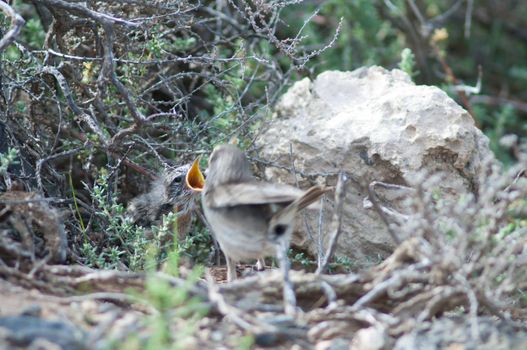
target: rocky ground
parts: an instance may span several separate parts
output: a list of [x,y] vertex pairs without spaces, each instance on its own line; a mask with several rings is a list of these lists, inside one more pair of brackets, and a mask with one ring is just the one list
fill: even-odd
[[274,269],[252,275],[232,283],[217,283],[211,276],[223,277],[224,269],[215,269],[198,278],[193,277],[191,271],[176,278],[162,272],[140,273],[95,270],[73,265],[44,265],[27,275],[5,267],[1,267],[0,335],[3,349],[89,349],[196,348],[355,349],[523,349],[527,346],[527,334],[523,308],[493,309],[499,305],[478,295],[476,301],[471,301],[460,287],[441,281],[439,267],[416,262],[425,247],[416,239],[404,243],[384,263],[368,271],[343,275],[320,275],[296,271],[292,275],[299,308],[295,315],[283,314],[281,273]]

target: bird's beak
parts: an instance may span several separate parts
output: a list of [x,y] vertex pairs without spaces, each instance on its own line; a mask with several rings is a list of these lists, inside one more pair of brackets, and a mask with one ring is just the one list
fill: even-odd
[[200,157],[198,157],[193,163],[187,173],[185,177],[186,184],[192,191],[199,192],[203,191],[205,183],[205,179],[202,173],[199,168]]

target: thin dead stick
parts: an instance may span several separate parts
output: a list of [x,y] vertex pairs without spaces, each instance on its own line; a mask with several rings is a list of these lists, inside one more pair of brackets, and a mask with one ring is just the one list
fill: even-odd
[[20,33],[22,28],[25,23],[25,21],[22,16],[15,12],[12,7],[9,6],[7,2],[0,2],[0,11],[4,12],[5,16],[11,17],[11,27],[7,33],[0,40],[0,52],[1,52],[14,41]]
[[337,301],[337,295],[335,291],[330,284],[325,281],[322,280],[320,283],[321,288],[325,295],[327,299],[327,309],[332,309],[337,307],[338,306]]
[[52,254],[48,254],[48,255],[36,263],[29,273],[28,276],[30,278],[34,278],[35,274],[45,265],[51,260],[52,256]]
[[[81,302],[89,300],[103,300],[115,302],[120,303],[132,304],[137,302],[137,297],[125,293],[113,292],[95,292],[86,294],[69,296],[65,297],[60,297],[58,300],[63,303],[68,304],[72,302]],[[149,310],[153,313],[156,313],[155,308],[149,306]]]
[[465,16],[464,34],[466,40],[470,38],[470,36],[472,19],[473,7],[474,0],[467,0],[467,8]]
[[515,185],[522,176],[527,173],[527,168],[523,168],[518,172],[512,181],[504,190],[504,192],[506,192],[510,190],[513,185]]
[[335,251],[338,238],[341,232],[342,224],[342,218],[343,204],[346,191],[346,184],[349,178],[345,172],[340,172],[339,174],[335,192],[335,213],[333,219],[334,228],[330,240],[330,242],[325,255],[322,260],[322,263],[318,267],[316,273],[319,274],[323,273],[326,271],[328,264],[332,257]]
[[397,288],[405,284],[412,283],[427,283],[429,280],[429,276],[421,271],[402,270],[385,280],[379,283],[375,284],[375,286],[365,294],[357,300],[355,302],[352,306],[352,310],[360,310],[361,308],[375,300],[387,292],[390,288],[393,289]]
[[68,105],[73,112],[80,120],[84,121],[93,132],[97,135],[99,140],[103,146],[108,146],[108,139],[102,130],[97,120],[94,116],[87,113],[79,107],[75,101],[74,96],[69,85],[67,80],[61,72],[57,68],[49,66],[45,66],[41,68],[41,74],[48,74],[53,76],[57,82],[65,98]]
[[319,212],[318,230],[317,235],[317,267],[319,267],[322,265],[324,258],[323,245],[322,232],[324,216],[324,195],[321,199],[321,204]]
[[[299,189],[299,185],[297,175],[297,171],[294,162],[293,150],[293,146],[292,143],[289,143],[289,156],[291,164],[291,171],[293,175],[295,182],[295,186]],[[308,222],[305,212],[301,213],[306,232],[310,241],[314,241],[313,234],[309,225]]]
[[54,160],[75,155],[81,151],[87,148],[89,148],[85,146],[81,147],[79,147],[72,150],[67,151],[52,155],[49,156],[38,160],[35,173],[36,173],[37,183],[40,193],[43,194],[44,192],[44,188],[41,176],[42,171],[42,167],[44,163]]
[[297,311],[296,304],[296,296],[294,291],[294,287],[290,278],[289,271],[290,273],[290,263],[288,258],[287,253],[289,246],[288,242],[282,240],[276,245],[277,254],[277,258],[278,258],[283,277],[283,288],[284,310],[287,315],[295,316]]
[[381,186],[388,189],[409,189],[409,187],[392,184],[388,184],[383,182],[377,181],[372,181],[368,187],[369,198],[375,209],[381,218],[387,226],[389,233],[394,241],[397,245],[401,243],[401,241],[397,234],[391,225],[391,223],[388,219],[385,212],[381,206],[379,200],[375,191],[375,186]]
[[211,276],[207,274],[208,294],[208,298],[217,308],[220,313],[226,316],[241,328],[254,334],[262,332],[275,332],[277,331],[276,327],[262,322],[232,305],[228,304],[220,292],[218,287]]

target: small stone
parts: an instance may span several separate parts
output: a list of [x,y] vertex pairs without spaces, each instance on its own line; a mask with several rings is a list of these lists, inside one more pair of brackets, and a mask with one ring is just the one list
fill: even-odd
[[370,327],[368,328],[362,329],[357,332],[356,333],[352,340],[349,350],[380,350],[385,349],[387,343],[386,338],[386,334],[384,329],[380,327]]

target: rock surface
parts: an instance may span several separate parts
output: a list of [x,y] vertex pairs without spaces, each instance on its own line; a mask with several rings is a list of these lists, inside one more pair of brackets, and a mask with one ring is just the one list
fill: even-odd
[[[415,85],[405,73],[399,70],[388,71],[380,67],[368,67],[349,72],[329,71],[320,74],[313,82],[306,78],[293,85],[277,105],[275,116],[256,143],[260,158],[266,160],[264,171],[267,180],[294,183],[291,159],[294,159],[296,179],[302,189],[315,181],[335,184],[337,173],[341,170],[348,172],[352,179],[345,199],[342,230],[336,254],[348,256],[359,266],[370,265],[387,256],[393,249],[394,243],[380,217],[368,203],[367,186],[373,181],[381,181],[394,184],[407,185],[421,173],[444,173],[443,181],[438,189],[442,195],[456,197],[463,191],[475,191],[483,160],[491,156],[487,139],[474,125],[472,117],[437,87]],[[307,214],[313,232],[317,232],[318,210]],[[315,240],[304,240],[303,246],[316,256]],[[326,207],[325,224],[330,224],[331,201]],[[327,234],[330,230],[326,226],[322,231]],[[305,231],[305,225],[297,226]]]

